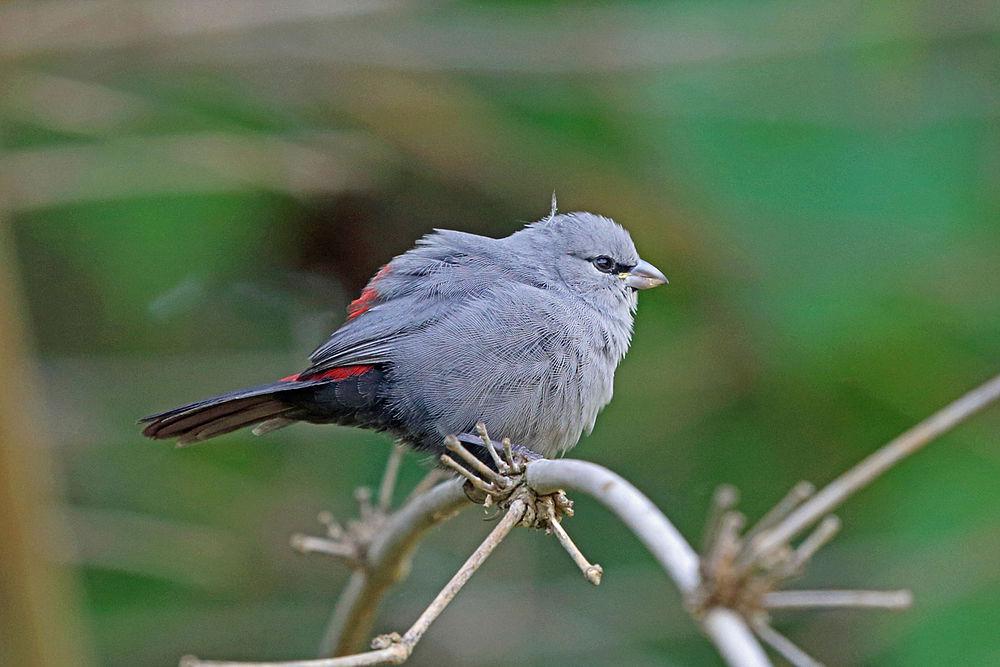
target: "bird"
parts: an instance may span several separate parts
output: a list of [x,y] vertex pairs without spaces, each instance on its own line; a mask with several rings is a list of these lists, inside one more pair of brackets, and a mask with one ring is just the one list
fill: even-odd
[[208,398],[140,419],[144,436],[190,445],[249,426],[257,436],[296,422],[345,425],[386,432],[418,451],[441,454],[446,436],[462,434],[465,442],[482,442],[473,435],[478,423],[509,439],[533,458],[561,456],[593,429],[599,412],[612,400],[614,373],[630,347],[639,291],[669,283],[659,269],[640,258],[628,231],[610,218],[587,212],[557,213],[554,203],[550,215],[499,239],[458,231],[438,229],[418,240],[413,248],[384,265],[347,309],[347,320],[312,354],[305,370],[269,383]]

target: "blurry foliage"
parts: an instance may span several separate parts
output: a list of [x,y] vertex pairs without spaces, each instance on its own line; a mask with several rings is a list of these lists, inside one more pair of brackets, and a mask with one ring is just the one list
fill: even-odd
[[[169,665],[182,653],[249,659],[310,657],[346,572],[332,564],[291,554],[285,540],[326,507],[347,518],[352,487],[375,481],[388,450],[385,437],[346,429],[299,426],[257,440],[244,433],[182,452],[141,441],[133,420],[149,411],[298,370],[372,271],[435,226],[502,236],[545,213],[554,188],[563,210],[590,208],[615,217],[631,230],[643,254],[666,271],[672,285],[642,297],[633,350],[618,374],[615,400],[574,454],[610,466],[651,495],[692,539],[697,536],[712,487],[725,480],[742,488],[747,511],[763,511],[799,478],[822,482],[996,369],[1000,354],[1000,201],[996,13],[985,3],[863,3],[442,3],[415,9],[308,10],[309,3],[281,3],[249,27],[208,28],[258,11],[250,3],[222,17],[179,14],[182,3],[96,3],[73,23],[57,19],[72,3],[44,3],[58,28],[31,37],[28,18],[44,4],[9,3],[0,12],[11,38],[0,57],[7,88],[0,111],[5,126],[0,171],[49,402],[92,632],[103,664]],[[993,620],[1000,615],[997,419],[995,411],[948,437],[845,506],[846,535],[818,561],[807,582],[914,588],[917,606],[901,615],[799,614],[782,626],[798,643],[833,664],[986,664],[1000,653]],[[597,507],[583,500],[573,525],[582,548],[608,571],[600,590],[588,590],[556,547],[527,532],[505,547],[422,644],[414,664],[703,664],[717,659],[681,612],[676,594],[636,543]],[[486,530],[472,511],[428,540],[407,583],[393,593],[378,628],[404,627]],[[404,472],[404,488],[419,479],[424,463],[412,455]],[[113,10],[148,22],[110,21]]]

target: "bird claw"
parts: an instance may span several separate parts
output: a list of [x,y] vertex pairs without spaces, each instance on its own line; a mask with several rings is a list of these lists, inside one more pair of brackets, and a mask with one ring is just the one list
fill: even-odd
[[[574,514],[573,503],[562,490],[539,496],[525,483],[524,472],[531,458],[514,450],[507,438],[503,440],[503,459],[497,452],[483,424],[475,426],[480,438],[497,470],[492,469],[467,449],[460,439],[450,435],[445,441],[445,448],[456,457],[445,454],[440,458],[443,464],[466,478],[465,492],[469,499],[488,508],[494,506],[507,507],[517,499],[522,501],[525,509],[520,523],[526,527],[541,529],[555,536],[580,569],[587,581],[594,585],[600,585],[603,569],[599,564],[588,562],[561,525],[561,520]],[[469,466],[458,464],[456,458]]]
[[[507,508],[515,497],[524,500],[527,507],[522,525],[549,530],[551,521],[558,522],[563,516],[573,516],[573,503],[562,490],[543,496],[538,496],[525,485],[524,476],[527,465],[539,457],[528,449],[513,445],[507,437],[503,439],[499,448],[491,439],[484,424],[480,422],[476,426],[477,435],[467,434],[445,437],[445,447],[449,453],[441,456],[441,464],[466,478],[465,491],[470,500],[487,508],[494,507]],[[470,451],[470,446],[481,447],[487,452],[480,457]]]
[[[523,474],[528,463],[534,458],[527,449],[512,446],[509,438],[502,439],[500,448],[492,441],[484,423],[476,423],[476,434],[448,435],[443,442],[448,453],[441,456],[441,463],[466,479],[466,495],[474,502],[488,507],[507,503],[516,489],[523,484]],[[474,454],[470,447],[477,449]]]

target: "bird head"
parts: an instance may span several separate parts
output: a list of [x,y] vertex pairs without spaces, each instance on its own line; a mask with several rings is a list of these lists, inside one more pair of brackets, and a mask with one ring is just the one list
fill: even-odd
[[546,266],[540,268],[555,281],[592,300],[622,303],[634,308],[636,301],[636,292],[668,283],[667,278],[653,265],[641,259],[629,234],[623,227],[609,218],[585,212],[552,215],[541,221],[531,224],[525,232],[530,232],[533,237],[530,241],[547,256]]

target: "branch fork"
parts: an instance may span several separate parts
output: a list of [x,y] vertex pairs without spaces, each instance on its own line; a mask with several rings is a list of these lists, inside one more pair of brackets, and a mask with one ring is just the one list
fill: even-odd
[[291,547],[301,553],[317,553],[326,555],[342,561],[354,570],[366,570],[369,565],[367,557],[369,547],[374,539],[384,528],[391,512],[392,496],[403,455],[405,451],[402,445],[397,444],[390,455],[379,489],[377,502],[373,502],[373,491],[367,487],[358,487],[354,492],[354,498],[358,506],[358,518],[347,521],[346,525],[339,524],[331,512],[321,511],[316,518],[326,529],[323,537],[303,534],[293,534],[290,539]]
[[861,608],[904,609],[912,603],[912,595],[907,591],[778,591],[779,587],[801,576],[812,557],[836,535],[842,525],[836,516],[828,515],[795,547],[789,540],[776,543],[767,539],[783,521],[814,494],[816,488],[808,482],[800,482],[753,526],[741,535],[746,518],[735,509],[738,499],[737,489],[727,485],[719,486],[714,495],[703,541],[703,554],[700,562],[701,584],[688,598],[689,608],[697,616],[709,609],[721,606],[734,610],[746,619],[758,637],[797,667],[809,667],[820,664],[771,627],[769,613],[773,609],[850,607]]

